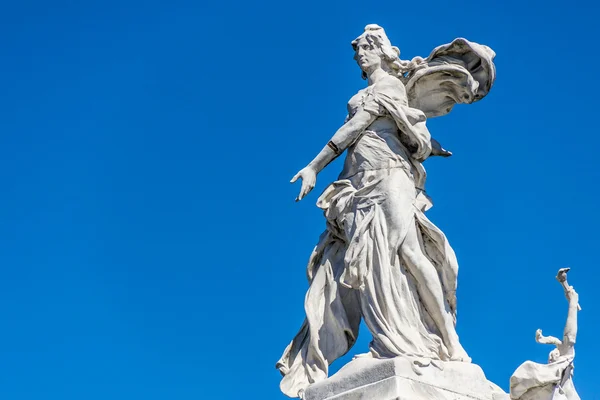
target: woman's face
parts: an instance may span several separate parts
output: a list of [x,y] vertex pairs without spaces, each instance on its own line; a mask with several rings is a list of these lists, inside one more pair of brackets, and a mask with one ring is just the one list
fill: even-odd
[[354,58],[362,71],[366,73],[371,72],[382,66],[381,65],[381,59],[378,53],[375,48],[366,38],[362,37],[356,44],[355,54]]

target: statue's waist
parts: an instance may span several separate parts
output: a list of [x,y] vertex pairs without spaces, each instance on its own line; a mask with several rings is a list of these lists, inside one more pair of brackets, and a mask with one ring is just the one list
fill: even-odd
[[401,142],[398,135],[397,129],[392,130],[379,130],[377,131],[367,130],[363,134],[348,150],[344,165],[344,169],[339,178],[345,178],[362,171],[395,168],[401,167],[410,171],[409,158],[407,149]]

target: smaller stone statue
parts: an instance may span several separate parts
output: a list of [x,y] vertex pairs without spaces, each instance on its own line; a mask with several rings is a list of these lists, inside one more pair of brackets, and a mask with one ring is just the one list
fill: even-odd
[[579,305],[579,296],[572,286],[568,285],[566,277],[569,268],[563,268],[558,271],[557,279],[562,285],[569,304],[568,314],[562,340],[551,336],[544,336],[539,328],[536,332],[536,339],[538,343],[555,345],[556,349],[552,350],[549,356],[548,364],[543,364],[527,361],[517,368],[510,380],[510,398],[514,400],[580,400],[572,381],[573,371],[573,362],[575,354],[574,348],[577,332],[577,312],[582,309]]

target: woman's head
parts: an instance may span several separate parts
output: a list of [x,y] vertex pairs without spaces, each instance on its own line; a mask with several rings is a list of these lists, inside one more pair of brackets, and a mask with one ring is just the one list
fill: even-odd
[[363,78],[375,70],[380,67],[387,72],[394,75],[398,74],[400,70],[400,61],[399,56],[400,52],[398,48],[392,45],[384,31],[379,25],[373,24],[365,26],[365,31],[351,43],[355,52],[355,59],[363,72]]
[[422,57],[416,57],[411,61],[404,61],[399,58],[400,54],[399,48],[392,45],[383,28],[376,24],[370,24],[365,27],[364,32],[351,43],[355,52],[355,59],[362,71],[363,78],[366,79],[370,73],[380,67],[390,74],[404,80],[405,75],[418,68],[424,61]]

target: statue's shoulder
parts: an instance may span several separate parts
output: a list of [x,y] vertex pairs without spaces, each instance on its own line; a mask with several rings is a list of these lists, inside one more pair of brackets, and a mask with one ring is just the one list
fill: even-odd
[[406,90],[404,85],[402,81],[398,78],[389,74],[375,83],[374,87],[374,91],[380,94],[383,94],[393,98],[402,97],[406,97]]
[[376,84],[388,86],[399,86],[404,87],[404,85],[402,81],[397,77],[393,75],[389,74],[387,74],[387,75],[380,79]]

